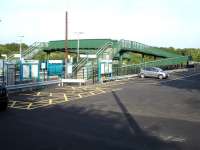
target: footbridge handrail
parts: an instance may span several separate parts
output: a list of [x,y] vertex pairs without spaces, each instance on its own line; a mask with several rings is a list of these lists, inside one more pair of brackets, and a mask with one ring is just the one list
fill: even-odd
[[[27,50],[22,51],[22,57],[26,58],[26,57],[32,53],[37,49],[37,50],[40,49],[41,50],[43,48],[48,46],[48,43],[46,42],[35,42],[30,46],[29,47]],[[15,55],[13,54],[11,55],[6,59],[10,60],[13,60]]]
[[[98,58],[106,49],[107,47],[108,49],[108,47],[113,45],[113,42],[109,41],[110,42],[107,42],[101,47],[97,50],[96,55],[97,60]],[[80,59],[78,63],[73,67],[73,72],[75,72],[78,68],[79,66],[87,62],[88,58],[87,56],[86,58],[84,58]]]
[[134,64],[130,65],[121,66],[121,68],[130,67],[137,65],[143,65],[145,68],[145,65],[152,64],[158,64],[160,66],[165,65],[169,65],[178,64],[183,62],[187,62],[189,60],[189,56],[178,56],[180,57],[175,57],[162,59],[151,61],[146,62],[138,64]]
[[97,50],[96,55],[98,59],[98,56],[102,54],[106,49],[107,47],[108,49],[108,47],[113,45],[113,42],[109,41],[110,42],[106,42],[102,47]]

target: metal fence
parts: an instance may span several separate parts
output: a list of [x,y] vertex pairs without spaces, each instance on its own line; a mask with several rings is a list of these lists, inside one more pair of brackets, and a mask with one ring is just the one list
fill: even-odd
[[123,67],[113,67],[112,73],[113,71],[113,76],[117,76],[133,74],[137,74],[139,73],[141,68],[150,67],[159,67],[163,69],[168,69],[184,67],[186,65],[187,65],[188,60],[188,56],[182,56],[180,57],[172,58],[156,60],[157,61],[151,61],[138,64],[122,66]]
[[0,83],[2,84],[11,85],[15,84],[16,78],[16,68],[15,64],[7,62],[8,61],[0,60]]
[[[53,63],[51,64],[46,61],[41,62],[37,62],[33,61],[35,63],[20,63],[22,62],[11,63],[4,60],[0,60],[0,82],[3,83],[3,82],[7,85],[13,85],[23,83],[29,83],[45,81],[52,80],[56,80],[62,78],[64,75],[65,64],[63,62],[59,63]],[[136,64],[123,66],[118,66],[113,65],[111,74],[102,75],[101,78],[110,79],[111,79],[117,76],[127,75],[134,74],[138,74],[141,68],[148,67],[154,67],[152,66],[159,67],[165,69],[175,68],[180,67],[178,68],[183,67],[187,64],[188,60],[188,56],[183,56],[175,58],[162,59],[154,61],[146,62],[140,64]],[[100,74],[99,70],[97,66],[98,65],[93,66],[89,65],[91,66],[86,66],[81,69],[80,70],[77,74],[77,78],[85,79],[94,83],[100,80],[98,75]],[[200,70],[199,64],[197,65],[194,67],[199,70]]]
[[60,78],[61,78],[64,73],[64,64],[62,64],[56,65],[58,64],[50,65],[51,64],[48,65],[47,61],[43,62],[31,63],[23,63],[19,61],[14,63],[6,61],[7,60],[0,60],[0,81],[1,85],[3,83],[6,85],[12,85],[28,83],[32,83],[45,81],[52,80],[56,80]]

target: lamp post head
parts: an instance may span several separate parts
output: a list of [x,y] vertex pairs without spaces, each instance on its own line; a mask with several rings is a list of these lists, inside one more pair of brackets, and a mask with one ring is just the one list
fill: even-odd
[[22,38],[25,36],[21,35],[20,36],[16,36]]
[[73,32],[78,35],[83,34],[85,33],[83,32]]

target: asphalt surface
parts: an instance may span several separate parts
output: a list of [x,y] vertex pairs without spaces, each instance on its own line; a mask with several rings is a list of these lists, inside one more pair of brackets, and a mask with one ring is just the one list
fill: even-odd
[[[55,96],[59,99],[63,98],[63,93],[67,94],[72,93],[72,98],[67,101],[60,103],[54,103],[33,109],[24,109],[11,107],[5,112],[0,112],[0,149],[5,150],[12,150],[16,149],[25,150],[64,150],[68,149],[73,150],[87,149],[98,150],[200,150],[199,136],[200,122],[200,73],[196,72],[189,72],[185,72],[173,73],[168,80],[162,80],[147,78],[143,79],[137,78],[104,84],[96,90],[95,86],[88,88],[73,88],[72,92],[69,87],[62,88],[55,90],[55,88],[46,90],[28,93],[23,93],[27,96],[22,96],[20,100],[20,95],[12,95],[13,101],[37,101],[38,92],[43,92],[47,95],[39,98],[39,101],[50,96],[49,93],[61,93]],[[78,95],[81,93],[81,97],[73,97],[73,95]],[[35,99],[31,99],[32,95],[36,95]],[[101,93],[96,92],[101,88]],[[84,96],[87,92],[89,96]]]

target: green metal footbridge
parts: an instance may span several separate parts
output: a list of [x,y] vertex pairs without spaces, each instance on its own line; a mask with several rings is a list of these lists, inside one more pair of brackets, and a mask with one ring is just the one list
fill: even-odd
[[[101,50],[102,53],[106,51],[108,47],[113,49],[108,52],[111,53],[113,58],[119,54],[120,54],[130,51],[128,52],[133,52],[140,53],[145,55],[149,55],[165,58],[177,57],[181,55],[179,55],[175,53],[172,53],[162,49],[150,46],[140,43],[133,41],[123,40],[117,41],[119,40],[105,39],[81,39],[79,43],[80,53],[85,54],[94,54]],[[49,41],[48,43],[48,47],[43,50],[48,53],[49,52],[59,51],[63,51],[65,50],[64,45],[65,45],[64,40],[61,40],[57,41]],[[77,40],[69,40],[68,43],[67,42],[69,52],[74,53],[78,52],[77,51]]]
[[[163,49],[147,45],[133,41],[126,40],[122,40],[102,39],[83,39],[79,40],[79,53],[89,57],[85,57],[78,59],[78,62],[74,63],[73,70],[76,74],[80,70],[90,62],[90,66],[96,66],[98,69],[98,61],[101,60],[108,59],[113,60],[113,64],[117,64],[118,65],[113,65],[113,75],[124,75],[128,74],[137,73],[141,67],[150,66],[164,67],[168,66],[177,65],[187,64],[189,60],[189,56],[184,56],[171,52],[167,51]],[[158,59],[153,60],[155,61],[147,62],[143,62],[139,64],[126,65],[122,65],[122,58],[123,54],[129,52],[139,53],[142,54],[142,58],[144,55],[148,55],[153,56]],[[62,40],[58,40],[60,41],[50,41],[48,42],[48,46],[44,49],[43,50],[48,54],[49,54],[56,51],[60,51],[64,52],[65,50],[64,46],[66,41]],[[68,40],[67,47],[69,53],[73,55],[77,55],[78,40]],[[93,57],[93,59],[90,59],[91,54]]]
[[[147,45],[133,41],[125,40],[101,39],[79,39],[79,47],[77,40],[68,40],[67,49],[70,55],[77,57],[77,46],[79,48],[79,52],[80,56],[85,56],[78,59],[73,64],[73,71],[76,75],[83,67],[87,66],[94,67],[98,68],[98,61],[108,59],[113,60],[113,64],[118,64],[113,66],[113,74],[120,75],[130,74],[133,73],[137,73],[141,67],[150,66],[154,66],[163,67],[167,66],[187,64],[189,60],[189,56],[184,56],[171,52],[165,50],[160,48]],[[54,52],[58,51],[61,52],[65,52],[65,40],[55,40],[57,41],[41,42],[36,42],[27,50],[23,52],[23,58],[27,59],[31,59],[34,55],[41,51],[45,52],[49,55]],[[154,58],[158,58],[153,61],[149,62],[142,62],[139,64],[126,65],[122,65],[123,54],[129,52],[142,54],[142,58],[146,55],[154,56]],[[8,59],[12,60],[14,56],[10,56]]]

